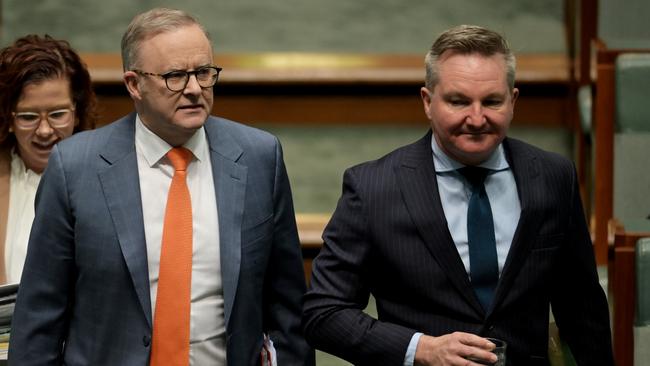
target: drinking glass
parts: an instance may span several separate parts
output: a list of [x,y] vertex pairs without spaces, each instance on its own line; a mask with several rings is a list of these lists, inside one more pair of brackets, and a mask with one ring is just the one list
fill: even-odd
[[484,365],[502,366],[506,366],[506,353],[507,343],[502,340],[494,338],[485,338],[497,346],[491,351],[497,356],[497,362],[492,364],[483,362],[485,361],[476,359],[472,357],[468,357],[468,360]]

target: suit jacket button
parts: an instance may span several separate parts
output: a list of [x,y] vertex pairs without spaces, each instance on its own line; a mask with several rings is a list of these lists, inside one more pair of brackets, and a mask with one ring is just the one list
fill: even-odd
[[144,346],[147,347],[150,345],[151,341],[151,337],[147,335],[144,335],[142,341]]

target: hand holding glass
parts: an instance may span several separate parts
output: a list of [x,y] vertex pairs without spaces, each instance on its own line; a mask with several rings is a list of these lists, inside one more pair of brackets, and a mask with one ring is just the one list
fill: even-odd
[[506,364],[506,353],[507,343],[503,340],[492,338],[485,338],[489,341],[495,344],[495,348],[491,352],[497,356],[497,362],[493,364],[487,363],[484,361],[470,357],[467,358],[467,359],[476,363],[484,365],[505,366]]

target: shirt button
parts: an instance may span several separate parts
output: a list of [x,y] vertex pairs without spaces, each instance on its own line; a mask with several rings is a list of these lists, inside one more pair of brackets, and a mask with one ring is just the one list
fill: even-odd
[[142,341],[144,346],[147,347],[150,345],[151,341],[151,337],[147,335],[145,335],[144,337],[143,335]]

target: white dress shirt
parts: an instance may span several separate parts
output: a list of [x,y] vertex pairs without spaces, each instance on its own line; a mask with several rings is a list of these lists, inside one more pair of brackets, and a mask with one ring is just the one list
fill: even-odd
[[[205,131],[201,127],[184,145],[194,156],[187,169],[187,182],[191,197],[193,224],[193,250],[190,327],[190,365],[215,365],[220,366],[226,364],[226,353],[224,307],[220,260],[220,247],[216,198],[208,143]],[[146,241],[152,311],[154,315],[157,290],[163,225],[168,192],[174,170],[166,154],[172,147],[146,127],[138,116],[136,120],[135,138]]]
[[12,151],[11,156],[11,165],[9,199],[7,225],[5,243],[5,266],[7,283],[19,283],[21,277],[24,265],[31,228],[35,215],[34,205],[35,195],[42,175],[26,168],[22,159]]

